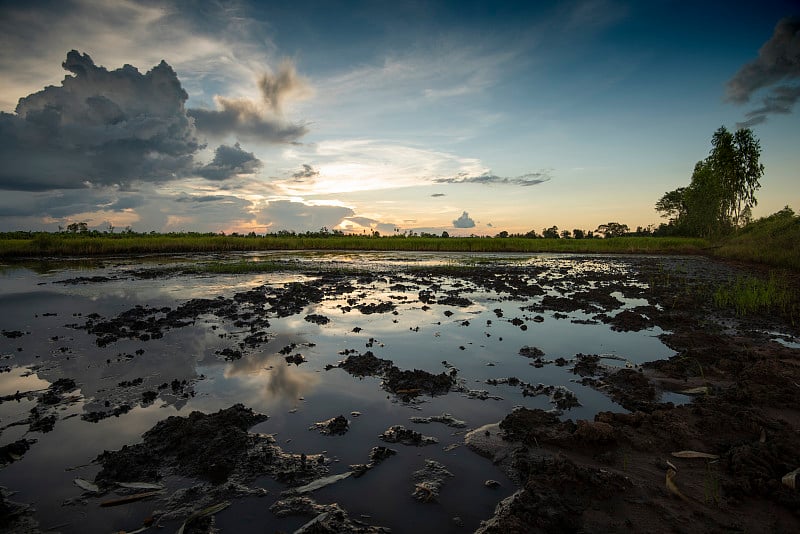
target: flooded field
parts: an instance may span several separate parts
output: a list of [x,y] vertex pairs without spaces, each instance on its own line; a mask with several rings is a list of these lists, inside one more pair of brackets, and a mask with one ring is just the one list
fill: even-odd
[[[555,421],[593,420],[599,412],[628,413],[654,406],[676,406],[690,402],[694,383],[647,382],[645,362],[667,362],[681,347],[664,339],[673,332],[664,310],[682,298],[672,282],[690,273],[694,285],[681,286],[686,294],[702,289],[704,276],[714,280],[737,276],[736,270],[700,258],[543,255],[498,255],[386,253],[263,253],[222,256],[160,257],[4,267],[0,274],[0,447],[0,485],[12,493],[7,500],[32,506],[15,509],[18,529],[90,533],[161,527],[206,533],[212,524],[223,532],[323,531],[472,532],[493,515],[497,503],[515,493],[524,482],[519,469],[501,469],[502,459],[464,439],[498,434],[496,423],[512,413],[555,413]],[[269,261],[286,267],[255,274],[199,274],[183,267],[244,261]],[[798,347],[792,332],[774,323],[763,330],[761,342],[791,351]],[[720,317],[713,330],[729,334],[737,325]],[[670,283],[669,299],[654,287]]]

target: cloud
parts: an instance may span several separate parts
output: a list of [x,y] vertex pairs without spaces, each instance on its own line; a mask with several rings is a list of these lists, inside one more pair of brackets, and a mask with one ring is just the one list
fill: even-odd
[[475,222],[468,214],[465,210],[458,219],[453,220],[453,228],[471,228],[475,227]]
[[270,73],[266,73],[262,75],[258,82],[259,87],[265,103],[276,113],[281,114],[284,102],[291,99],[299,100],[304,99],[313,94],[313,92],[307,80],[297,74],[294,64],[289,59],[285,59],[280,63],[277,74]]
[[443,193],[435,193],[431,195],[431,197],[438,198],[438,197],[442,197],[447,196]]
[[356,215],[350,207],[331,205],[317,205],[287,200],[272,200],[262,209],[257,218],[260,224],[266,225],[270,231],[286,230],[301,231],[317,231],[324,227],[330,229],[340,224],[344,219]]
[[184,103],[188,98],[172,68],[164,61],[143,75],[130,64],[111,71],[95,65],[89,55],[71,50],[61,66],[72,74],[66,76],[60,86],[52,86],[20,99],[14,114],[0,112],[0,189],[34,191],[57,189],[84,188],[86,184],[101,185],[128,184],[133,181],[164,182],[182,176],[194,165],[193,156],[202,146],[184,109]]
[[381,190],[415,186],[429,186],[435,183],[435,179],[442,176],[464,175],[468,176],[484,174],[489,171],[478,159],[464,157],[451,153],[386,141],[370,139],[350,139],[346,140],[328,140],[313,144],[290,147],[291,158],[300,161],[314,161],[313,170],[319,173],[310,180],[300,181],[291,178],[281,179],[277,177],[270,183],[286,196],[333,194]]
[[727,84],[727,100],[740,104],[748,102],[751,96],[759,89],[771,86],[785,79],[800,77],[800,17],[787,17],[779,21],[772,36],[760,49],[758,58],[744,65]]
[[760,49],[756,59],[744,65],[727,83],[726,100],[738,104],[747,103],[760,89],[769,89],[769,93],[762,98],[762,106],[746,114],[747,120],[737,125],[739,127],[747,127],[765,122],[770,114],[789,114],[800,96],[800,85],[786,85],[781,82],[800,78],[800,17],[787,17],[779,21],[771,37]]
[[303,169],[292,174],[291,177],[297,182],[305,182],[307,179],[314,178],[320,174],[319,171],[314,169],[312,165],[306,164],[302,164]]
[[771,94],[764,97],[761,107],[749,112],[745,115],[747,120],[737,123],[737,128],[746,128],[766,122],[768,115],[773,114],[787,114],[791,113],[792,108],[800,97],[800,85],[798,86],[782,86],[774,88]]
[[262,166],[262,162],[252,153],[242,150],[238,142],[233,146],[221,145],[217,147],[213,160],[208,164],[196,170],[196,174],[209,180],[224,180],[242,174],[253,174]]
[[363,227],[371,227],[375,225],[379,224],[379,221],[366,217],[356,216],[344,218],[349,221],[353,222]]
[[272,143],[292,143],[309,131],[305,124],[294,124],[283,118],[283,105],[288,100],[304,98],[311,94],[311,89],[305,79],[297,75],[294,65],[288,60],[283,60],[277,74],[265,73],[258,79],[261,101],[243,97],[239,98],[228,98],[217,94],[214,98],[217,110],[199,109],[189,109],[188,114],[193,117],[198,131],[219,138],[232,134],[240,138]]
[[466,183],[489,184],[511,185],[530,186],[537,185],[550,180],[550,176],[543,171],[541,172],[527,174],[516,177],[502,177],[491,174],[483,174],[476,176],[469,176],[462,173],[455,177],[445,178],[438,178],[433,181],[436,183],[441,183],[462,184]]

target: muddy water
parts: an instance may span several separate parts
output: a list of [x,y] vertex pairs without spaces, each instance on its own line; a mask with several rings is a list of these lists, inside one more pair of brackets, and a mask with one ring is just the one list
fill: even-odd
[[[32,505],[40,528],[66,532],[103,532],[138,529],[146,517],[165,507],[172,491],[196,482],[172,472],[162,480],[168,490],[158,498],[114,507],[99,506],[116,494],[89,495],[72,483],[78,477],[91,481],[100,470],[97,454],[139,442],[143,433],[170,415],[185,416],[195,410],[210,413],[240,403],[270,417],[250,431],[271,434],[286,453],[325,454],[330,475],[347,472],[350,465],[368,463],[370,448],[385,444],[398,452],[359,478],[351,477],[312,493],[316,503],[338,503],[352,518],[397,531],[471,532],[491,514],[496,503],[517,489],[492,463],[464,447],[464,432],[501,419],[517,406],[557,410],[564,418],[585,419],[602,410],[624,410],[601,392],[580,384],[572,370],[577,354],[598,354],[605,365],[630,368],[675,354],[659,340],[660,328],[612,329],[611,318],[628,309],[646,316],[648,279],[639,268],[662,259],[539,255],[264,253],[219,257],[149,258],[147,262],[113,258],[90,268],[65,264],[37,269],[9,266],[0,271],[0,397],[0,447],[27,438],[31,447],[0,470],[0,485],[15,493],[10,499]],[[310,520],[308,516],[277,517],[268,509],[288,486],[266,475],[250,482],[269,491],[265,496],[237,498],[214,519],[223,532],[292,531]],[[448,394],[392,393],[382,387],[381,376],[352,376],[336,365],[348,355],[370,352],[403,370],[420,369],[433,374],[448,373],[456,379]],[[153,323],[192,299],[215,299],[235,306],[239,319],[208,309],[160,329],[162,337],[147,335],[128,324],[110,323],[126,335],[105,339],[86,325],[113,320],[141,305]],[[286,262],[287,269],[265,274],[215,275],[181,274],[174,266],[244,259]],[[267,303],[248,304],[234,295],[246,293],[272,295],[294,283],[300,288],[317,282],[325,296],[305,302],[293,313],[279,312]],[[416,485],[412,476],[428,459],[436,460],[451,472],[434,501],[420,502],[411,497]],[[437,439],[438,443],[421,447],[383,443],[377,436],[396,423]],[[340,414],[350,421],[344,435],[325,435],[309,427]],[[61,394],[56,403],[45,404],[40,395],[52,384],[68,377],[77,388]],[[411,418],[445,414],[467,422],[465,428],[411,422]],[[31,409],[52,416],[52,428],[31,428]],[[569,405],[559,404],[553,392],[575,397]],[[305,320],[312,313],[330,319],[325,325]],[[538,348],[543,354],[533,358],[523,348]],[[176,529],[181,521],[172,519],[161,524]],[[492,489],[483,484],[490,479],[501,483]],[[394,304],[371,314],[381,302]],[[675,394],[664,401],[683,401]],[[253,323],[253,312],[265,322]],[[704,261],[684,257],[683,263]]]

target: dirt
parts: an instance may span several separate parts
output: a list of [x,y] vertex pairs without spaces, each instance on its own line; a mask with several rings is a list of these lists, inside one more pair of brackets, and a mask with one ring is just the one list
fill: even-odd
[[[582,354],[548,361],[540,348],[525,345],[518,351],[534,367],[557,365],[571,370],[575,381],[595,389],[616,402],[624,410],[600,412],[590,420],[566,420],[562,412],[579,405],[576,395],[566,387],[528,383],[514,376],[485,380],[486,385],[518,387],[524,396],[548,396],[553,410],[517,408],[496,424],[471,430],[465,437],[466,446],[498,465],[519,486],[480,527],[478,532],[591,532],[800,531],[800,492],[783,485],[780,478],[800,466],[800,350],[783,345],[762,332],[776,329],[797,334],[796,318],[774,309],[745,319],[713,306],[710,290],[726,269],[682,271],[680,259],[655,261],[632,258],[624,285],[618,273],[596,270],[583,273],[535,268],[477,268],[447,277],[458,280],[445,291],[437,270],[381,274],[396,292],[415,292],[424,312],[432,305],[453,307],[462,315],[475,303],[467,294],[491,290],[494,300],[527,301],[534,296],[542,298],[516,313],[495,309],[492,318],[526,330],[528,324],[545,322],[541,314],[564,320],[577,311],[585,315],[572,323],[606,324],[620,333],[661,327],[663,342],[677,353],[672,358],[635,365],[610,365],[605,354]],[[241,404],[212,414],[193,412],[187,417],[168,417],[143,434],[141,442],[97,456],[102,468],[94,480],[104,491],[124,481],[157,482],[173,474],[198,481],[163,503],[163,517],[186,517],[192,510],[231,498],[256,495],[246,484],[263,475],[296,488],[329,475],[331,460],[321,453],[285,453],[272,435],[251,433],[251,427],[268,419]],[[214,316],[241,329],[217,355],[223,360],[238,361],[271,339],[269,318],[293,316],[329,297],[347,297],[341,313],[395,314],[405,295],[370,302],[349,279],[337,274],[317,273],[311,281],[259,287],[227,297],[192,299],[174,308],[137,306],[108,319],[94,314],[75,326],[93,335],[99,347],[130,339],[145,342],[163,337],[167,331],[192,325],[202,317]],[[444,362],[445,371],[401,369],[390,360],[348,349],[336,366],[354,377],[379,377],[384,390],[402,402],[456,392],[474,399],[500,399],[485,390],[469,389],[455,367]],[[298,532],[382,532],[386,530],[354,520],[338,504],[318,504],[306,495],[292,495],[273,504],[274,515],[303,515],[310,519]],[[5,425],[20,425],[41,433],[52,431],[63,408],[74,401],[75,380],[55,381],[47,390],[6,395],[0,401],[36,400],[28,418]],[[82,416],[87,422],[124,414],[138,404],[152,403],[159,394],[138,378],[116,384],[118,389],[132,392],[90,407]],[[433,504],[452,473],[433,460],[426,460],[421,470],[409,474],[414,500]],[[378,438],[387,443],[417,446],[436,444],[438,440],[401,425],[392,425]],[[23,533],[30,514],[2,495],[0,525]],[[368,463],[349,466],[353,477],[362,476],[397,452],[387,447],[373,447]],[[20,459],[36,441],[24,438],[0,448],[0,467]],[[336,439],[349,430],[350,421],[342,414],[310,427]],[[185,397],[193,395],[191,380],[174,380],[157,387]],[[414,424],[439,423],[464,429],[466,422],[444,415],[410,419]],[[287,363],[299,365],[307,361],[294,343],[280,351]],[[322,314],[307,314],[304,321],[321,326],[337,321]],[[105,283],[113,278],[83,277],[62,282],[76,284]],[[649,298],[650,305],[626,307],[622,299]],[[456,316],[453,324],[473,328],[479,321]],[[714,457],[675,457],[678,451],[697,451]],[[17,340],[28,332],[2,330],[3,337]],[[374,284],[378,275],[363,274],[357,284]],[[446,309],[435,318],[455,316]],[[380,344],[370,337],[367,347]]]
[[[800,460],[800,351],[740,329],[723,328],[720,323],[733,321],[708,305],[708,295],[697,289],[704,281],[680,276],[670,284],[653,284],[662,311],[653,307],[628,309],[604,320],[618,330],[637,330],[655,324],[672,331],[661,338],[678,353],[671,358],[647,363],[640,368],[617,369],[603,364],[601,356],[577,354],[572,370],[584,383],[604,392],[631,412],[627,413],[600,412],[591,420],[561,420],[555,413],[518,408],[484,435],[474,431],[466,443],[504,468],[522,487],[498,505],[493,517],[483,522],[478,533],[536,532],[725,532],[796,532],[800,527],[800,492],[781,483],[781,478],[798,467]],[[681,405],[659,401],[664,390],[694,395],[692,402]],[[574,302],[553,301],[567,309],[588,309],[586,297]],[[770,321],[758,316],[751,322],[792,328],[774,315]],[[673,456],[678,451],[698,451],[716,456],[707,458]]]

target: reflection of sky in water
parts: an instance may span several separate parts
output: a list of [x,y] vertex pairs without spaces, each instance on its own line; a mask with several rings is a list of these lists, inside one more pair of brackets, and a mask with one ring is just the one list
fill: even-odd
[[[271,417],[254,430],[275,434],[287,452],[323,452],[336,460],[331,472],[344,472],[349,464],[367,462],[370,448],[382,444],[376,437],[391,424],[403,424],[440,439],[440,444],[422,449],[394,446],[400,453],[360,479],[348,479],[315,495],[320,502],[338,501],[355,516],[369,513],[377,523],[403,531],[411,512],[424,524],[444,532],[452,527],[452,516],[460,515],[470,529],[489,516],[496,502],[514,489],[490,464],[462,447],[446,452],[444,446],[463,442],[463,436],[443,424],[413,425],[407,418],[449,412],[472,428],[498,421],[516,405],[551,409],[547,397],[523,397],[520,387],[486,385],[485,379],[515,377],[532,384],[563,385],[575,393],[583,406],[565,412],[565,418],[591,418],[598,410],[621,409],[601,393],[576,383],[568,368],[549,363],[537,369],[518,350],[525,345],[541,348],[546,360],[574,358],[576,353],[612,355],[622,360],[605,360],[608,365],[636,364],[674,354],[658,340],[659,328],[637,332],[614,332],[605,324],[575,324],[570,321],[591,319],[591,315],[572,311],[565,320],[543,312],[544,322],[533,322],[535,313],[519,309],[541,300],[507,301],[466,281],[460,289],[474,303],[464,309],[433,304],[425,311],[416,294],[427,287],[413,274],[402,275],[409,291],[388,288],[394,281],[382,276],[366,288],[352,278],[356,293],[330,297],[287,319],[270,317],[269,340],[234,361],[225,361],[215,351],[236,346],[246,332],[215,316],[202,316],[191,326],[166,331],[160,340],[126,339],[98,348],[93,335],[64,325],[84,322],[91,312],[109,318],[136,305],[175,307],[188,299],[226,297],[264,284],[277,285],[309,278],[299,273],[171,276],[161,279],[131,279],[128,272],[143,267],[118,261],[97,269],[54,270],[39,275],[25,269],[0,270],[0,309],[14,311],[3,315],[1,329],[31,332],[15,340],[0,336],[0,365],[12,367],[10,372],[0,373],[0,394],[43,388],[60,377],[74,378],[85,399],[67,407],[57,407],[59,420],[52,433],[28,435],[39,440],[22,459],[0,471],[0,484],[19,492],[15,499],[34,503],[44,526],[61,522],[72,523],[63,532],[101,532],[131,528],[153,508],[145,503],[116,509],[60,505],[63,500],[80,495],[70,481],[76,476],[91,479],[99,467],[91,466],[72,472],[63,468],[89,463],[101,451],[139,441],[141,434],[167,415],[184,415],[195,409],[211,412],[240,402]],[[592,271],[625,283],[631,268],[626,259],[559,255],[432,253],[258,253],[227,255],[228,260],[292,261],[311,271],[318,267],[342,266],[363,269],[395,269],[420,266],[507,265],[532,267],[532,279],[559,296],[590,287],[605,287],[605,280],[592,281]],[[446,370],[445,361],[459,369],[458,376],[467,388],[487,391],[503,400],[475,400],[456,392],[428,399],[412,407],[387,396],[376,377],[356,378],[337,368],[325,372],[324,365],[337,363],[345,349],[368,350],[404,369],[420,368],[435,374]],[[438,508],[411,505],[409,473],[421,467],[422,458],[434,458],[448,466],[458,477],[446,483]],[[220,525],[251,513],[258,517],[253,532],[300,526],[296,519],[281,523],[264,511],[276,496],[268,501],[240,502],[218,517]],[[152,405],[141,407],[141,393],[177,379],[191,381],[195,397],[182,398],[167,387]],[[343,314],[346,299],[365,292],[359,303],[394,301],[398,313],[364,315],[355,308]],[[351,430],[343,437],[322,436],[308,427],[341,413],[351,419]],[[113,406],[126,402],[135,407],[127,414],[90,424],[77,416],[85,411],[102,409],[106,400]],[[0,404],[2,424],[25,418],[34,402],[24,399]],[[105,276],[121,278],[98,284],[63,285],[51,283],[77,276]],[[293,343],[307,361],[300,365],[288,364],[280,350]],[[0,446],[20,438],[27,427],[7,428],[0,436]],[[614,293],[624,304],[619,310],[650,304],[643,298],[623,298],[624,294]],[[487,477],[504,480],[503,492],[487,492],[482,483]],[[303,320],[307,313],[322,313],[332,320],[323,327]],[[457,281],[437,275],[439,298]],[[525,321],[527,331],[509,323],[515,316]],[[119,382],[143,379],[139,386],[119,387]],[[587,277],[574,287],[568,282],[574,274]],[[191,262],[186,257],[174,259],[171,265]],[[389,299],[400,294],[409,299]],[[502,309],[501,319],[492,310]]]

